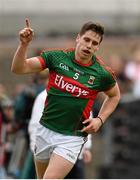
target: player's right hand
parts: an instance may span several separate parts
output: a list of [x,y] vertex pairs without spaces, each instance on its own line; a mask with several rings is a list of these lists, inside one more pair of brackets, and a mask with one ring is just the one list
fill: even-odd
[[20,40],[22,45],[27,45],[32,41],[34,34],[34,32],[32,28],[31,30],[29,19],[26,19],[26,27],[19,32]]

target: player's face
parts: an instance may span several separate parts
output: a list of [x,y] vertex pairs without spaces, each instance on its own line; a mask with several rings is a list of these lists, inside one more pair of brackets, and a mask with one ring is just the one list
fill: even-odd
[[76,53],[78,58],[81,59],[91,59],[91,58],[95,52],[99,49],[100,42],[101,40],[101,36],[95,32],[94,32],[90,30],[88,31],[86,31],[85,34],[81,35],[83,36],[78,35],[76,39]]

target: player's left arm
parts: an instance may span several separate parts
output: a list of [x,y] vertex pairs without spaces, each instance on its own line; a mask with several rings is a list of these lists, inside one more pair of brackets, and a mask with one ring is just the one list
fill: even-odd
[[87,124],[88,122],[88,125],[82,129],[82,132],[92,133],[97,132],[102,125],[107,119],[115,109],[119,102],[120,98],[120,92],[117,82],[113,87],[106,91],[103,92],[106,94],[105,100],[104,100],[98,115],[98,117],[94,118],[90,118],[85,120],[84,122],[83,120],[83,124]]
[[114,86],[110,89],[106,91],[103,92],[106,94],[106,97],[103,103],[98,115],[103,121],[103,124],[106,120],[111,114],[115,109],[119,102],[120,98],[120,91],[117,83],[116,82],[115,86]]

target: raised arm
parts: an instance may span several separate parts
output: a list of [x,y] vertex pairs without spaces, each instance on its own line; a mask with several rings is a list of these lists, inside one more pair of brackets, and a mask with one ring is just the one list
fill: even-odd
[[26,27],[19,32],[20,42],[18,47],[14,55],[14,56],[11,67],[11,71],[17,74],[22,74],[29,73],[38,72],[42,70],[42,67],[37,57],[27,58],[27,52],[29,44],[32,41],[34,33],[32,28],[31,30],[29,19],[26,19]]

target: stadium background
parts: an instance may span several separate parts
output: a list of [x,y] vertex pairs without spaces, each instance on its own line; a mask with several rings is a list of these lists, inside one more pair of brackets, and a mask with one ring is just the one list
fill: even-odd
[[[35,36],[33,41],[30,46],[29,55],[34,55],[38,48],[42,49],[54,47],[71,47],[74,43],[74,39],[76,36],[78,31],[83,23],[90,20],[99,22],[105,26],[105,37],[100,50],[98,53],[103,59],[108,62],[108,58],[113,54],[118,54],[126,60],[131,58],[131,51],[134,46],[140,42],[140,0],[21,0],[23,1],[15,0],[0,0],[0,83],[4,84],[8,90],[7,92],[9,96],[13,95],[15,86],[17,83],[28,82],[29,76],[26,75],[19,77],[10,72],[10,67],[13,55],[18,44],[18,33],[25,25],[25,18],[27,17],[30,19],[31,25],[35,32]],[[133,170],[128,177],[129,168],[125,168],[128,164],[123,166],[121,170],[115,175],[116,169],[109,174],[109,173],[103,171],[109,171],[113,161],[109,155],[116,142],[113,141],[112,135],[109,140],[105,138],[107,135],[106,130],[110,132],[109,128],[111,123],[110,122],[105,125],[100,133],[94,136],[93,150],[93,160],[86,168],[87,178],[135,178],[140,178],[140,173],[137,173]],[[140,165],[137,161],[135,169],[139,169]],[[140,104],[138,100],[134,105],[135,108]],[[114,116],[111,120],[112,124],[115,120]],[[109,144],[109,148],[103,148],[108,144]],[[135,117],[138,120],[140,113]],[[126,174],[122,172],[123,167],[125,170]],[[129,108],[129,102],[125,110]],[[133,151],[128,155],[132,156]],[[131,161],[131,167],[134,161]],[[137,159],[140,159],[139,154]],[[108,160],[104,157],[107,156]],[[106,166],[106,169],[103,167]]]

